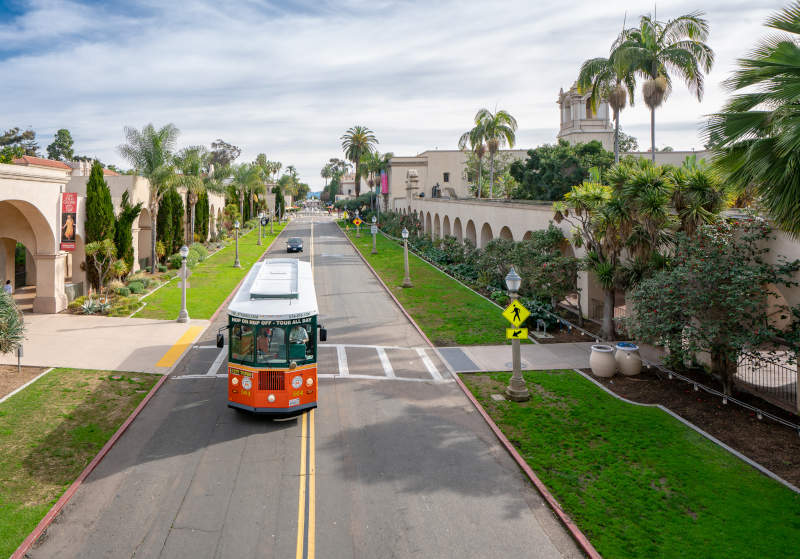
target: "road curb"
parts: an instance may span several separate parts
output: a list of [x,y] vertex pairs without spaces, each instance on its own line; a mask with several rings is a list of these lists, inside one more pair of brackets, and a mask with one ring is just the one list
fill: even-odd
[[[520,468],[524,472],[547,503],[562,523],[566,527],[573,539],[587,556],[592,559],[603,559],[600,554],[572,520],[538,477],[505,436],[500,429],[458,376],[449,366],[446,360],[439,355],[441,359],[450,370],[457,384],[483,418],[498,439]],[[346,233],[337,223],[338,227],[355,251],[386,291],[404,315],[432,348],[437,349],[413,319]]]
[[32,546],[42,535],[74,495],[85,480],[103,459],[167,379],[169,375],[162,375],[154,386],[92,460],[84,469],[78,477],[69,487],[38,524],[11,556],[10,559],[23,559]]

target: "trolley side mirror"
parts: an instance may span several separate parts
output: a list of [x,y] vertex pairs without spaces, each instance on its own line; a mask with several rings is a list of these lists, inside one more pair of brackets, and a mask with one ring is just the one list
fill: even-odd
[[224,346],[224,335],[220,332],[218,332],[216,336],[216,344],[217,348],[223,348]]
[[324,342],[327,341],[327,331],[324,327],[320,327],[319,338],[320,342]]

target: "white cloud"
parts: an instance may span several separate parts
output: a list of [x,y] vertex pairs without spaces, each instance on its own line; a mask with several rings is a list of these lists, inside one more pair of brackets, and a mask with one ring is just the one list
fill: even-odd
[[[0,104],[10,108],[7,125],[34,126],[46,146],[57,128],[70,128],[78,151],[123,165],[115,150],[125,125],[175,123],[182,131],[181,144],[208,143],[219,137],[241,146],[248,160],[260,152],[294,166],[314,190],[323,183],[318,171],[329,157],[340,157],[339,136],[354,123],[370,126],[381,141],[379,149],[409,155],[429,148],[452,148],[478,108],[499,106],[510,111],[519,121],[518,146],[527,147],[554,140],[559,120],[555,102],[559,87],[569,88],[583,59],[606,54],[627,9],[629,22],[652,9],[650,2],[473,2],[326,2],[298,1],[287,4],[253,1],[236,5],[196,1],[175,3],[156,2],[100,9],[71,2],[36,1],[29,12],[9,23],[0,24],[0,72],[7,87],[0,88]],[[701,147],[697,129],[702,116],[719,108],[726,96],[719,84],[764,31],[762,21],[779,4],[716,0],[705,5],[718,64],[707,78],[706,96],[701,104],[680,86],[656,116],[658,144],[682,148]],[[641,102],[622,114],[622,128],[638,136],[642,147],[649,144],[649,114]],[[660,19],[695,10],[696,4],[680,1],[658,6]]]

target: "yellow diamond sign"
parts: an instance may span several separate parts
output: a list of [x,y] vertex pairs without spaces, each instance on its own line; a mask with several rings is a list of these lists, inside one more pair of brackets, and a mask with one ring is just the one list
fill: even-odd
[[363,223],[361,219],[360,218],[356,218],[353,220],[353,224],[357,226],[360,226],[361,223]]
[[346,219],[350,218],[349,217],[348,211],[347,213],[346,210],[343,214],[343,218]]
[[506,335],[507,339],[528,339],[528,328],[512,328],[510,329],[506,329]]
[[503,312],[502,315],[515,326],[519,327],[527,318],[531,313],[521,304],[517,301],[513,301]]

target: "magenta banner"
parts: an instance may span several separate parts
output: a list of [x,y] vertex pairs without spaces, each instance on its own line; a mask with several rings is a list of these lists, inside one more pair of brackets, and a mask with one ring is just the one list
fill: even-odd
[[383,169],[381,172],[381,193],[384,194],[388,194],[388,178],[385,171]]

